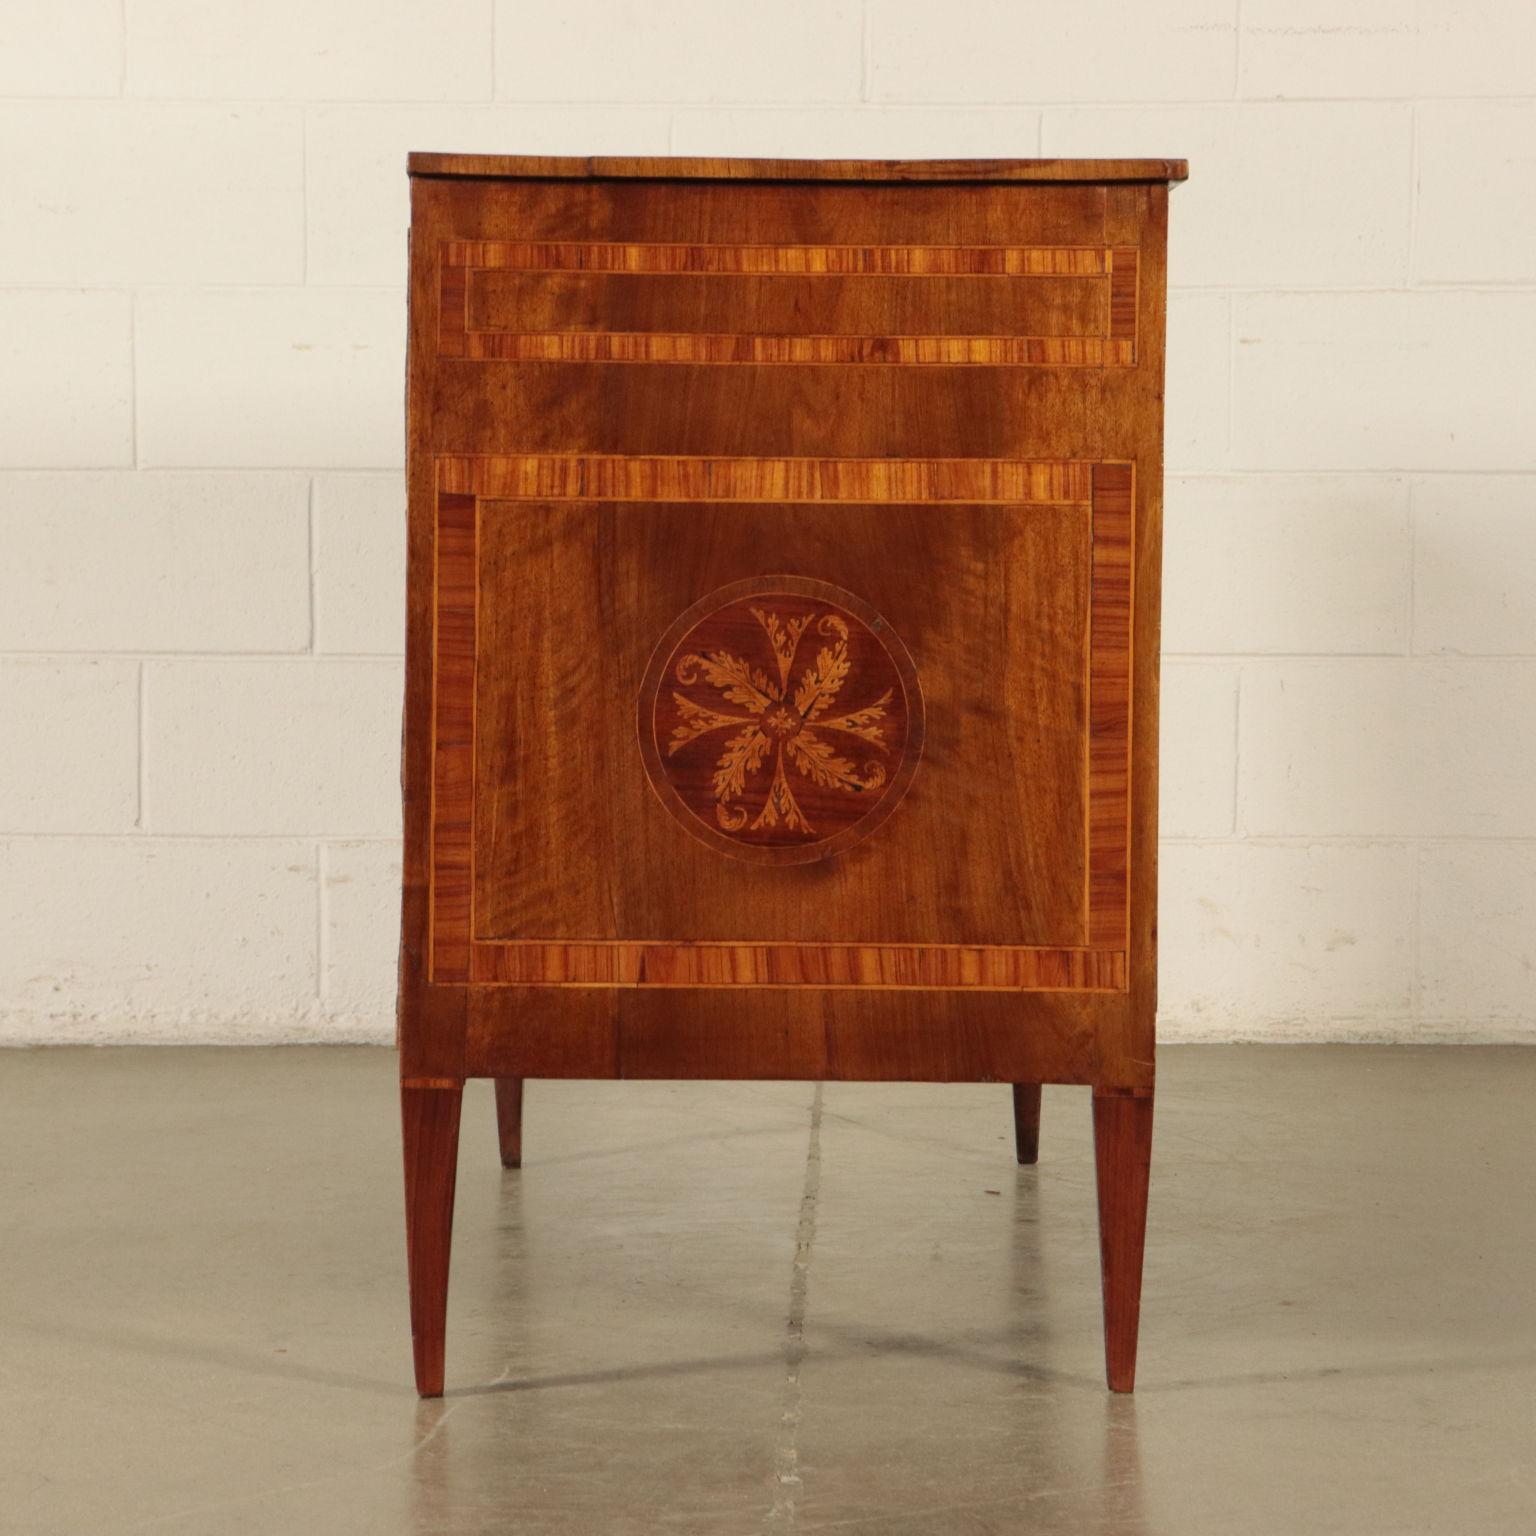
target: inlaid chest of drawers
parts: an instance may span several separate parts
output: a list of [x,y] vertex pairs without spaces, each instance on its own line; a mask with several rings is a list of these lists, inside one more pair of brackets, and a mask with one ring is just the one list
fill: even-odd
[[405,859],[399,1031],[412,1329],[418,1390],[440,1394],[461,1089],[467,1076],[495,1078],[504,1163],[520,1164],[523,1081],[559,1077],[968,1081],[1012,1084],[1018,1161],[1035,1161],[1042,1082],[1092,1089],[1109,1385],[1127,1392],[1134,1379],[1154,1086],[1157,719],[1166,213],[1180,161],[821,162],[549,159],[413,154],[408,435],[409,611],[404,757]]

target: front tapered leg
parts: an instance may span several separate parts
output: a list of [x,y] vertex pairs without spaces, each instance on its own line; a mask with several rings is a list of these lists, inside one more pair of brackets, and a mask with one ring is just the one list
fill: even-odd
[[1149,1178],[1153,1106],[1152,1090],[1094,1090],[1093,1103],[1107,1378],[1111,1391],[1130,1392],[1134,1389]]
[[1035,1083],[1014,1083],[1012,1089],[1017,1162],[1022,1165],[1032,1165],[1038,1161],[1039,1136],[1042,1094],[1041,1084]]
[[431,1086],[401,1086],[410,1308],[416,1385],[421,1397],[437,1397],[443,1393],[446,1312],[462,1083],[443,1079]]
[[514,1169],[521,1167],[522,1124],[524,1080],[520,1078],[496,1078],[495,1083],[495,1096],[501,1161],[504,1168]]

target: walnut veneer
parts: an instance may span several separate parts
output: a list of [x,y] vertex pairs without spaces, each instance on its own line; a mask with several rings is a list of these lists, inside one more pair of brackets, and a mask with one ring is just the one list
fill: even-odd
[[1129,1391],[1134,1371],[1153,1091],[1158,616],[1166,207],[1181,161],[830,162],[534,159],[413,155],[409,372],[409,616],[404,778],[406,845],[400,1027],[413,1333],[419,1390],[440,1393],[459,1096],[467,1075],[497,1078],[504,1163],[520,1163],[523,1080],[543,1077],[903,1079],[1013,1083],[1019,1161],[1035,1160],[1041,1082],[1090,1085],[1095,1110],[1109,1385]]

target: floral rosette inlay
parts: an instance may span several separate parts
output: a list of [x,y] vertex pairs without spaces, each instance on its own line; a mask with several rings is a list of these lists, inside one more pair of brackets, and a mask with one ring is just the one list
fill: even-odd
[[[848,624],[835,613],[787,618],[754,605],[749,611],[762,627],[774,657],[777,678],[725,650],[683,656],[674,668],[677,682],[693,686],[702,676],[737,712],[703,706],[679,692],[672,695],[683,719],[673,730],[667,750],[671,756],[706,734],[739,727],[725,745],[713,775],[716,820],[723,829],[736,832],[749,825],[749,809],[739,804],[771,757],[772,767],[766,797],[750,824],[753,830],[778,826],[809,835],[815,832],[797,800],[786,764],[816,785],[853,794],[864,794],[885,784],[886,770],[877,759],[859,766],[839,752],[826,733],[859,738],[883,754],[889,752],[882,725],[893,690],[848,713],[830,712],[850,672]],[[792,696],[787,694],[802,639],[811,625],[826,642],[803,673]]]
[[886,643],[878,616],[860,617],[851,594],[842,594],[851,607],[792,590],[748,593],[680,627],[654,685],[654,765],[688,813],[734,845],[764,849],[808,848],[850,831],[884,798],[906,758],[909,735],[909,688]]

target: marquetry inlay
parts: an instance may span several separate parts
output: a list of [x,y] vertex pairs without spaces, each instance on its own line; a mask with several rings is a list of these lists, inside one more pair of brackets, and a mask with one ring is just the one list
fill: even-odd
[[419,1391],[440,1396],[460,1091],[466,1077],[494,1078],[502,1165],[521,1166],[523,1085],[562,1079],[967,1083],[1011,1085],[1015,1136],[995,1152],[1037,1161],[1043,1084],[1092,1086],[1108,1385],[1129,1392],[1134,1373],[1155,1070],[1158,717],[1168,185],[1187,173],[1178,160],[817,161],[413,154],[405,464],[409,505],[399,1029],[412,1334]]
[[[1137,249],[1110,246],[686,244],[585,241],[452,241],[440,246],[438,355],[479,361],[662,364],[906,365],[1123,368],[1136,365]],[[987,285],[988,302],[973,312],[967,304],[968,285]]]
[[683,827],[725,854],[766,862],[806,862],[839,852],[867,835],[892,812],[909,784],[922,750],[923,709],[916,671],[902,643],[882,618],[851,592],[814,580],[779,575],[741,582],[709,594],[683,614],[658,644],[641,691],[639,727],[645,768],[659,797]]
[[[432,979],[507,985],[929,987],[1118,990],[1126,986],[1129,897],[1134,472],[1128,463],[1066,460],[750,458],[532,453],[437,456],[433,798],[431,849]],[[475,681],[479,660],[478,572],[482,516],[516,516],[521,506],[585,503],[770,503],[927,505],[1032,507],[1083,520],[1090,579],[1086,666],[1084,883],[1081,946],[652,941],[564,937],[482,939],[474,936]],[[708,592],[655,639],[638,697],[637,767],[680,827],[725,855],[750,862],[793,865],[825,859],[865,839],[897,808],[918,769],[926,732],[925,705],[912,657],[890,624],[854,593],[808,578],[770,574]],[[823,681],[842,676],[812,721]],[[729,676],[736,662],[744,669],[746,686]]]
[[1078,461],[938,458],[904,459],[752,458],[716,456],[559,454],[528,453],[492,456],[442,455],[437,460],[437,490],[498,500],[861,502],[902,503],[1025,503],[1055,505],[1088,505],[1093,495],[1093,464]]

